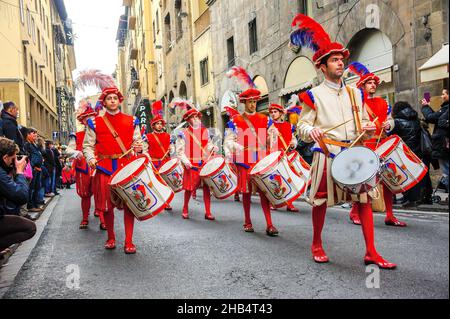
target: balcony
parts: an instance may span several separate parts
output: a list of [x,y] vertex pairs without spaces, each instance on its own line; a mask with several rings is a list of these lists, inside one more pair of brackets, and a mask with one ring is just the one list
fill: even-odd
[[195,38],[196,38],[204,32],[210,25],[211,18],[209,9],[208,11],[207,9],[194,23]]
[[129,16],[128,19],[128,26],[129,30],[135,30],[136,26],[136,16]]
[[133,1],[131,0],[123,0],[123,6],[131,6]]

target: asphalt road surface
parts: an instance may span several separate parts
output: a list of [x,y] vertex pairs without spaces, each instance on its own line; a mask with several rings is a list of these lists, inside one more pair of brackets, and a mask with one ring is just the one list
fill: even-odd
[[138,250],[137,255],[125,255],[123,251],[124,236],[122,214],[116,211],[117,250],[108,251],[103,248],[107,233],[98,229],[98,220],[91,214],[89,230],[78,230],[81,215],[79,199],[73,189],[63,191],[41,237],[4,298],[207,298],[289,298],[449,298],[449,225],[448,214],[435,214],[431,212],[398,215],[410,226],[403,229],[385,226],[383,215],[375,214],[376,244],[383,257],[398,264],[398,270],[380,270],[378,278],[376,269],[367,269],[363,262],[365,248],[360,227],[349,223],[347,211],[340,208],[329,210],[323,235],[325,249],[332,262],[325,264],[315,264],[311,258],[310,247],[312,238],[311,209],[306,203],[296,202],[301,213],[289,213],[283,210],[273,212],[273,221],[281,234],[276,239],[265,235],[265,222],[257,198],[253,198],[252,217],[256,232],[252,234],[242,232],[243,214],[241,203],[235,203],[232,199],[224,201],[212,201],[213,212],[218,220],[212,222],[204,219],[202,197],[191,201],[191,220],[181,219],[182,195],[177,195],[172,203],[174,212],[164,212],[151,220],[136,223],[134,241]]

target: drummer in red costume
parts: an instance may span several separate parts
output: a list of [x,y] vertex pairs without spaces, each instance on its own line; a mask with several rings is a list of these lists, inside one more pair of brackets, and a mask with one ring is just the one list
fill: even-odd
[[[278,151],[287,152],[291,149],[295,149],[297,146],[297,140],[294,135],[296,130],[295,126],[288,122],[283,119],[287,111],[280,105],[276,104],[271,104],[269,108],[269,113],[274,125],[278,131],[278,138],[276,143],[272,147],[271,152]],[[300,211],[290,203],[287,206],[287,211],[294,212]]]
[[[148,153],[152,161],[154,168],[158,171],[170,158],[170,154],[173,147],[171,143],[171,138],[170,134],[165,132],[166,122],[160,115],[156,115],[152,120],[150,124],[153,132],[146,135],[148,146]],[[172,210],[171,206],[168,204],[165,210]]]
[[[229,77],[234,76],[248,79],[248,84],[251,88],[245,91],[239,95],[240,102],[245,104],[245,112],[241,114],[235,110],[228,108],[230,119],[228,126],[227,134],[224,141],[224,150],[228,158],[233,158],[238,170],[238,190],[243,196],[243,204],[245,220],[243,228],[245,232],[254,232],[250,214],[252,190],[254,186],[250,179],[250,170],[252,166],[269,154],[268,150],[275,135],[276,130],[272,125],[272,120],[266,116],[256,112],[257,101],[260,99],[261,92],[255,88],[254,84],[244,69],[235,66],[229,74]],[[273,225],[272,221],[269,201],[263,192],[257,188],[260,197],[261,205],[266,221],[266,234],[271,237],[278,236],[279,232]]]
[[135,217],[126,205],[124,205],[110,190],[109,183],[113,174],[119,169],[131,161],[134,156],[127,152],[132,149],[136,153],[142,153],[147,151],[146,143],[143,143],[138,121],[135,117],[124,114],[120,110],[120,105],[123,101],[123,97],[117,88],[113,87],[104,89],[99,99],[105,107],[106,111],[104,116],[98,116],[94,119],[88,119],[87,124],[86,136],[83,143],[84,153],[90,167],[96,170],[95,178],[102,198],[101,203],[103,207],[107,229],[108,239],[105,245],[105,249],[114,249],[116,246],[116,239],[114,229],[114,208],[123,206],[124,212],[125,238],[124,250],[126,254],[132,254],[136,253],[136,248],[132,240]]
[[[290,34],[291,46],[299,47],[306,47],[314,50],[313,63],[323,72],[325,79],[322,84],[302,94],[301,99],[304,103],[300,116],[299,131],[301,138],[306,142],[316,142],[310,177],[311,185],[308,201],[312,206],[313,238],[311,249],[314,261],[318,263],[328,263],[329,259],[323,247],[322,234],[327,208],[350,199],[349,194],[339,189],[333,179],[331,167],[334,156],[349,146],[365,132],[371,132],[375,130],[364,110],[361,93],[358,89],[345,86],[342,80],[344,72],[344,61],[351,53],[339,43],[333,42],[322,26],[308,16],[300,14],[295,17],[292,25],[298,28]],[[366,248],[364,259],[365,264],[374,264],[383,269],[396,269],[396,264],[386,261],[377,251],[375,247],[373,216],[370,200],[370,194],[363,193],[351,196],[352,204],[358,206]]]
[[[98,189],[93,186],[93,178],[92,174],[93,172],[87,163],[83,155],[83,143],[85,135],[85,128],[84,130],[76,133],[75,138],[69,145],[68,149],[66,149],[66,154],[75,157],[74,163],[77,194],[81,197],[82,217],[82,221],[79,227],[81,229],[87,229],[89,222],[89,213],[91,205],[91,198],[94,194],[94,201],[97,196]],[[88,103],[81,106],[84,110],[77,116],[77,120],[86,128],[88,120],[94,118],[97,114]],[[94,214],[100,218],[100,229],[106,230],[106,225],[104,219],[104,214],[95,204],[95,212]]]
[[[365,141],[364,145],[374,150],[387,136],[386,134],[394,128],[395,123],[391,115],[391,111],[387,102],[380,97],[375,96],[376,91],[380,83],[379,77],[372,73],[362,64],[357,62],[353,62],[348,67],[349,71],[361,77],[356,86],[361,90],[364,97],[364,101],[370,120],[374,122],[377,129],[374,136],[370,139]],[[383,182],[383,196],[386,208],[386,213],[385,224],[389,226],[406,227],[406,223],[398,220],[393,213],[393,194],[387,186]],[[350,218],[355,225],[360,225],[358,206],[353,206],[350,214]]]
[[[210,141],[208,130],[202,126],[201,119],[201,113],[193,107],[190,103],[185,101],[177,103],[176,107],[180,107],[187,110],[182,119],[189,124],[188,128],[183,130],[179,135],[176,142],[176,153],[185,168],[183,177],[184,203],[182,215],[183,219],[189,219],[189,202],[192,195],[201,185],[200,172],[201,168],[212,156],[218,149]],[[211,213],[211,196],[209,187],[203,183],[203,198],[205,206],[205,219],[213,221],[215,218]]]

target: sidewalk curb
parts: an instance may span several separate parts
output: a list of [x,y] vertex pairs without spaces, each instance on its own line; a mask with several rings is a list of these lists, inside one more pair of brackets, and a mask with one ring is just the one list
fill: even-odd
[[5,294],[13,283],[16,277],[40,239],[44,230],[47,225],[49,220],[52,215],[54,210],[58,203],[61,196],[54,196],[49,202],[37,220],[35,221],[37,230],[35,235],[31,239],[20,244],[12,245],[16,247],[10,256],[7,258],[5,263],[0,267],[0,299],[2,299]]

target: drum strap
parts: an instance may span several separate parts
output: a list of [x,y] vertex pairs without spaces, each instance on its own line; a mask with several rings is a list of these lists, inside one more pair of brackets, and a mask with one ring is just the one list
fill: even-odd
[[[164,152],[166,151],[163,146],[160,140],[156,134],[153,134],[162,151]],[[165,156],[161,159],[162,160],[163,160]]]
[[255,128],[248,118],[244,112],[244,116],[243,114],[242,117],[250,129],[251,131],[258,141],[258,142],[263,149],[266,149],[266,143],[262,143],[257,133]]
[[196,136],[188,129],[186,130],[189,135],[190,135],[193,140],[200,148],[204,153],[208,153],[202,145]]
[[378,130],[381,129],[381,125],[382,126],[377,116],[370,107],[367,103],[365,103],[367,112],[372,119],[373,121],[373,119],[377,119],[375,123],[376,126]]
[[351,144],[343,142],[337,141],[331,139],[325,138],[322,139],[325,144],[327,144],[341,147],[348,148]]
[[102,116],[102,120],[103,119],[105,124],[110,131],[114,139],[115,139],[123,153],[127,153],[128,151],[121,139],[117,132],[115,130],[111,123],[107,118],[106,116]]

